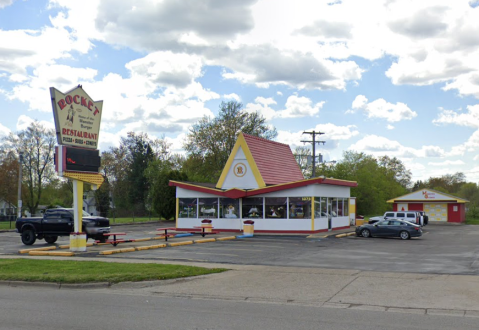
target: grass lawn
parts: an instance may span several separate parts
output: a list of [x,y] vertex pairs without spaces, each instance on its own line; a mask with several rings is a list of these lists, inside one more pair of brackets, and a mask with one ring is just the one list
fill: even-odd
[[16,259],[0,259],[0,280],[39,282],[70,283],[79,283],[106,282],[115,283],[129,281],[161,280],[195,276],[222,272],[228,270],[223,268],[216,268],[212,269],[190,266],[155,264],[121,263],[90,261],[48,260]]
[[466,224],[473,225],[479,225],[479,218],[467,218],[466,216]]
[[0,230],[13,229],[15,229],[15,223],[14,221],[10,223],[9,221],[1,221],[0,224]]

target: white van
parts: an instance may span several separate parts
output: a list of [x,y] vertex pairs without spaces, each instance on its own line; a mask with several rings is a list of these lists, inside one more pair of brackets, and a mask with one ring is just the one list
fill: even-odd
[[387,211],[383,216],[375,217],[370,218],[368,224],[372,224],[378,221],[386,219],[399,219],[423,226],[424,222],[423,218],[418,211]]

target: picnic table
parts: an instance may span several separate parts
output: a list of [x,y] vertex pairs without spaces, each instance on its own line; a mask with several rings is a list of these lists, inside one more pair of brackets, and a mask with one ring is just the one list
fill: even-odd
[[[196,226],[192,228],[198,229],[202,229],[198,231],[200,232],[192,232],[194,233],[198,233],[202,235],[202,237],[205,237],[205,235],[212,234],[217,234],[220,232],[212,231],[213,227],[209,226]],[[208,230],[208,231],[205,230],[209,229]]]
[[165,233],[159,233],[156,235],[160,235],[164,236],[166,242],[167,240],[168,242],[168,237],[173,237],[176,235],[174,234],[168,234],[168,231],[171,230],[175,231],[177,229],[174,227],[165,227],[161,228],[158,228],[157,231],[162,231]]
[[105,233],[102,235],[110,237],[113,236],[113,238],[111,239],[107,239],[106,243],[110,243],[114,246],[117,246],[119,242],[120,243],[125,242],[127,241],[123,239],[118,239],[117,236],[122,236],[127,234],[123,232],[118,232],[114,233]]

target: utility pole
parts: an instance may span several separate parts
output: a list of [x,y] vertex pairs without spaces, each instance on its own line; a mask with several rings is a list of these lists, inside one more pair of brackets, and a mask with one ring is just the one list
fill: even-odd
[[307,134],[312,135],[312,141],[302,141],[300,142],[307,143],[312,143],[312,162],[313,166],[312,171],[312,177],[315,177],[315,171],[316,157],[315,146],[317,143],[320,144],[325,144],[325,141],[316,141],[316,135],[321,135],[326,133],[320,132],[316,132],[313,130],[312,132],[308,132],[304,131],[303,134]]
[[22,171],[23,155],[24,155],[23,151],[20,151],[19,154],[19,171],[18,190],[18,194],[17,213],[17,217],[20,218],[21,218],[22,214],[22,196],[21,192],[22,180]]

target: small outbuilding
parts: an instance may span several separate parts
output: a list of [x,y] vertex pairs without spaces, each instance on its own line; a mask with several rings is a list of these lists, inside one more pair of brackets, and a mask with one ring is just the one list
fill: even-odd
[[465,215],[466,211],[465,204],[470,201],[454,196],[429,189],[423,189],[389,200],[388,203],[393,203],[393,211],[425,211],[429,218],[429,222],[440,222],[463,223],[465,222]]
[[170,181],[170,186],[175,186],[177,199],[176,216],[176,228],[186,230],[199,225],[202,219],[210,219],[215,230],[224,231],[237,231],[242,229],[244,221],[250,220],[254,221],[255,232],[302,233],[313,233],[337,229],[348,228],[355,215],[355,199],[350,197],[350,188],[358,186],[356,182],[320,177],[305,179],[289,146],[284,144],[246,134],[240,133],[217,184]]

